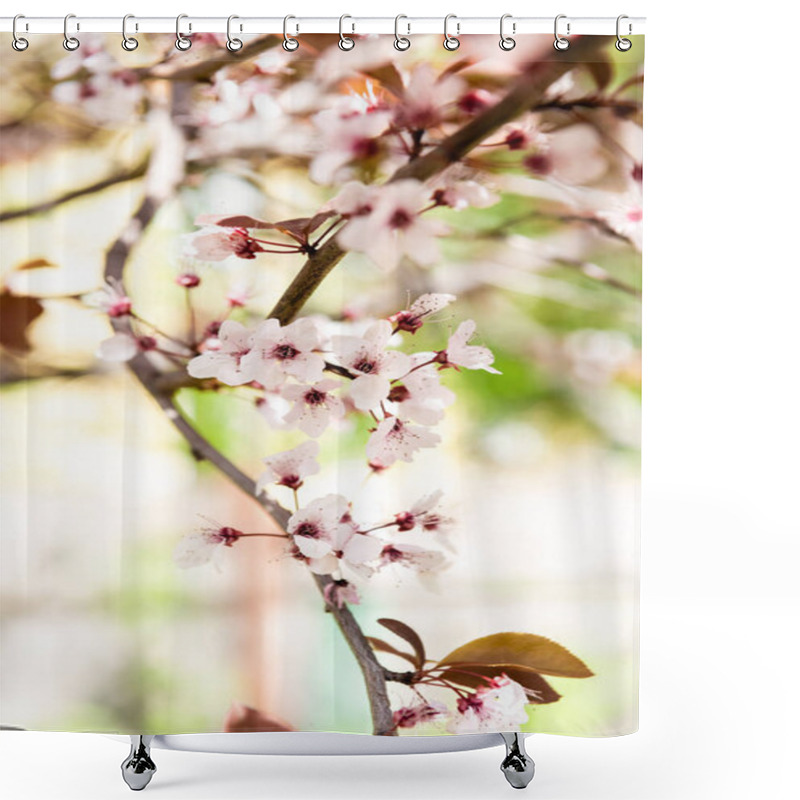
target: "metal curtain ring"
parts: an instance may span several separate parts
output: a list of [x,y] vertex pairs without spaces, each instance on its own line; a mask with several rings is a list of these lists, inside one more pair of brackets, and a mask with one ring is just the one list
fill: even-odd
[[[616,29],[616,34],[617,40],[615,43],[615,48],[624,53],[632,48],[632,42],[626,38],[622,38],[620,34],[621,22],[623,19],[628,20],[627,15],[621,15],[617,18]],[[632,27],[629,21],[628,26],[628,34],[630,35],[632,31]]]
[[[355,41],[351,38],[344,35],[343,30],[343,24],[345,19],[353,19],[350,15],[345,14],[340,17],[339,24],[339,36],[340,38],[338,44],[339,48],[344,51],[348,51],[353,49],[355,45]],[[353,32],[355,32],[355,23],[353,23]]]
[[[507,51],[513,50],[516,45],[515,40],[510,36],[506,36],[504,32],[505,19],[512,19],[512,14],[504,14],[500,19],[500,37],[499,46],[502,50]],[[512,22],[512,33],[516,33],[516,27],[514,22]]]
[[21,52],[27,49],[29,45],[28,40],[17,35],[17,23],[19,19],[25,19],[24,15],[19,14],[14,16],[12,26],[12,46],[16,51]]
[[[137,49],[138,45],[138,40],[127,35],[127,23],[129,19],[135,19],[134,15],[130,14],[126,14],[123,18],[122,27],[122,40],[121,44],[122,48],[129,52]],[[138,30],[138,25],[134,28]]]
[[444,20],[444,34],[443,47],[449,51],[454,51],[458,49],[460,45],[460,40],[456,37],[451,37],[448,32],[448,26],[450,19],[456,19],[456,34],[460,33],[460,23],[458,22],[457,15],[453,14],[447,14]]
[[[75,37],[70,36],[68,32],[68,24],[70,19],[74,19],[76,15],[74,14],[67,14],[64,19],[64,40],[62,44],[65,50],[70,51],[76,51],[80,45],[80,41]],[[79,25],[76,24],[76,30],[79,30]]]
[[[284,40],[282,44],[284,50],[291,52],[295,51],[299,46],[299,40],[288,35],[288,24],[289,20],[294,20],[297,18],[291,15],[287,15],[284,19],[283,28],[283,32]],[[299,32],[299,25],[298,30]]]
[[[554,26],[554,31],[555,37],[554,44],[554,48],[559,51],[563,51],[569,48],[570,44],[568,40],[560,36],[558,29],[559,20],[563,19],[567,19],[567,15],[560,14],[555,17]],[[566,30],[568,36],[570,33],[570,23],[567,21]]]
[[226,46],[230,53],[235,53],[242,49],[243,43],[241,39],[232,37],[231,30],[233,20],[239,19],[238,15],[230,15],[227,20],[226,31],[226,35],[227,39]]
[[[402,52],[408,50],[412,44],[409,38],[399,36],[399,21],[402,19],[408,19],[406,15],[399,15],[395,17],[394,34],[395,38],[394,45],[395,49]],[[408,34],[410,34],[410,23],[407,22]]]
[[[177,50],[184,51],[189,50],[192,44],[191,39],[183,36],[180,29],[181,20],[189,17],[187,14],[179,14],[176,19],[176,39],[175,46]],[[191,23],[189,29],[191,32]]]

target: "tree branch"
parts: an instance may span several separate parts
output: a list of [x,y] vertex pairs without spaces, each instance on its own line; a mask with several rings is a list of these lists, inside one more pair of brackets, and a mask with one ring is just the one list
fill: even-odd
[[[504,98],[448,137],[425,155],[410,161],[393,174],[389,182],[410,178],[422,181],[429,179],[460,159],[500,127],[528,110],[541,100],[547,88],[556,80],[575,66],[574,61],[589,58],[605,41],[603,37],[581,37],[570,47],[571,61],[554,60],[536,63],[519,77]],[[284,324],[292,320],[322,281],[341,260],[346,252],[332,239],[308,259],[269,314]]]
[[[125,267],[134,245],[152,221],[161,203],[172,195],[182,176],[182,170],[174,167],[184,164],[182,138],[172,123],[169,110],[161,108],[153,111],[157,145],[146,175],[147,191],[138,208],[122,233],[106,253],[104,276],[122,282]],[[258,496],[255,482],[205,439],[183,415],[174,400],[174,387],[162,383],[163,374],[150,354],[141,352],[128,362],[128,367],[188,444],[195,458],[205,460],[217,467],[222,473],[246,494],[258,502],[281,530],[285,530],[291,513],[266,495]],[[347,606],[340,608],[328,606],[357,661],[364,677],[369,701],[374,733],[380,735],[394,735],[392,713],[382,666],[378,662],[355,617]],[[129,315],[110,319],[113,329],[119,333],[133,335],[132,319]],[[329,576],[312,575],[322,596],[326,587],[333,579]]]
[[45,201],[21,208],[0,212],[0,223],[24,217],[43,213],[78,198],[99,192],[116,185],[142,177],[146,171],[147,163],[145,161],[127,170],[118,172],[86,186],[71,190],[51,200]]
[[233,53],[224,48],[213,57],[198,56],[196,61],[187,65],[186,60],[192,56],[184,54],[178,59],[171,59],[151,67],[141,68],[139,72],[142,79],[147,80],[166,80],[180,82],[196,82],[210,79],[215,73],[224,67],[246,61],[278,45],[281,40],[281,36],[269,34],[247,42],[239,51]]

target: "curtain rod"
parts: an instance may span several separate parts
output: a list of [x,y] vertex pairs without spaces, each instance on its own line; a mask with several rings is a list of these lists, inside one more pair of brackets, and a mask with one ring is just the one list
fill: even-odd
[[[562,35],[616,35],[617,17],[572,17],[560,14],[559,29]],[[393,34],[395,30],[395,17],[366,17],[346,15],[341,28],[345,34]],[[284,30],[284,17],[242,17],[233,20],[231,30],[237,34],[281,34]],[[288,32],[293,35],[305,33],[340,33],[339,17],[307,17],[298,15],[288,19]],[[122,17],[82,17],[76,15],[69,19],[70,33],[122,33]],[[463,35],[499,32],[500,17],[456,17],[450,19],[449,30],[452,35]],[[553,33],[555,17],[521,17],[507,16],[505,24],[507,32],[515,34]],[[128,19],[127,31],[130,36],[136,33],[176,33],[176,17],[134,17]],[[400,35],[429,34],[444,34],[444,17],[427,17],[405,16],[399,20]],[[18,34],[55,34],[64,32],[64,17],[20,17],[17,24]],[[181,30],[184,35],[203,32],[225,34],[228,24],[228,17],[198,17],[189,15],[181,18]],[[622,23],[622,35],[639,35],[645,33],[645,17],[628,17]],[[13,28],[13,17],[0,17],[0,32],[11,32]]]

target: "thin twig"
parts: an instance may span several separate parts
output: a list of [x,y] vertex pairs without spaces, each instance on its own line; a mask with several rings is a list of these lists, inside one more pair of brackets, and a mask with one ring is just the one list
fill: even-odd
[[44,213],[73,200],[102,191],[116,185],[140,178],[145,174],[147,163],[145,161],[130,169],[116,173],[93,183],[67,192],[53,199],[24,207],[0,212],[0,223],[20,218]]
[[[552,83],[576,65],[572,62],[589,56],[602,45],[601,37],[582,37],[571,46],[572,61],[557,60],[538,63],[519,77],[504,98],[448,137],[432,150],[404,165],[391,176],[390,182],[408,178],[425,181],[459,160],[500,127],[528,110],[538,102]],[[284,324],[291,321],[307,301],[322,281],[341,260],[346,252],[334,240],[330,240],[307,260],[269,314]]]

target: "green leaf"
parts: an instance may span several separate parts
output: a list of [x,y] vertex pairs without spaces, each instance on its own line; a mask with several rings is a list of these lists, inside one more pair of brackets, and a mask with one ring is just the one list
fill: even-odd
[[511,632],[503,632],[476,639],[458,648],[440,660],[439,665],[472,664],[491,665],[496,666],[513,665],[529,669],[537,673],[562,677],[585,678],[594,675],[583,662],[561,645],[545,637],[527,633]]
[[377,621],[382,625],[409,643],[412,647],[416,655],[416,666],[421,669],[424,666],[426,659],[425,649],[421,639],[417,633],[405,623],[391,618],[382,618]]
[[409,653],[399,650],[383,640],[373,637],[367,636],[367,640],[375,651],[389,653],[402,658],[408,661],[417,668],[417,657]]
[[522,666],[511,664],[486,665],[482,664],[461,664],[457,667],[447,669],[438,675],[446,681],[470,688],[474,688],[485,683],[482,676],[492,678],[504,674],[509,678],[523,686],[529,693],[529,702],[536,704],[546,704],[558,701],[561,696],[541,675],[534,671]]

